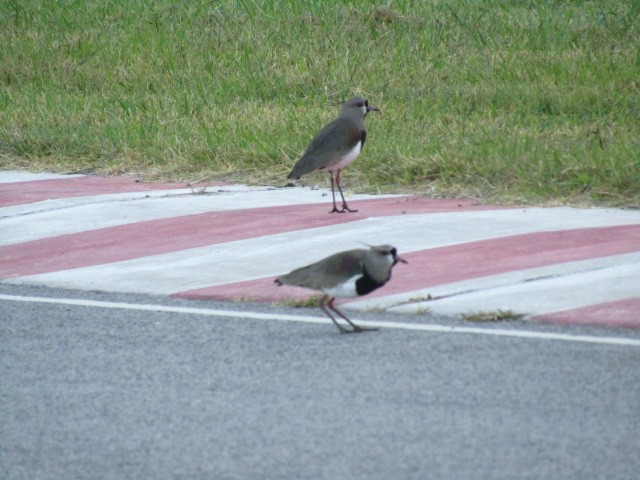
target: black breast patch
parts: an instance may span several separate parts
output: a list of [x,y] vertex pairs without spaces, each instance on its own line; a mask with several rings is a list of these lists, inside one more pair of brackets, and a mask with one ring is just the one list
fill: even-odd
[[356,293],[360,296],[365,295],[382,286],[385,283],[380,283],[373,279],[369,274],[366,269],[363,268],[363,276],[356,281]]

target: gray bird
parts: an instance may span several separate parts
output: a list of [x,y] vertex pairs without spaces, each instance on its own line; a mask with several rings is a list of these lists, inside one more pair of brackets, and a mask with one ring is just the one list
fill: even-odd
[[[342,169],[356,159],[362,151],[366,137],[364,118],[369,111],[380,111],[375,107],[371,107],[366,99],[361,97],[355,97],[342,104],[340,116],[321,129],[312,140],[300,159],[296,163],[287,178],[292,179],[298,179],[305,174],[320,170],[326,170],[330,172],[333,201],[333,208],[331,212],[355,212],[358,210],[350,210],[346,202],[340,184],[340,177]],[[334,171],[336,172],[335,181],[342,199],[342,210],[338,209],[335,201],[334,178]]]
[[[341,333],[358,333],[364,331],[378,329],[357,326],[335,307],[333,303],[336,297],[346,298],[366,295],[387,283],[391,276],[392,269],[398,262],[407,263],[404,259],[398,256],[396,248],[390,245],[371,246],[367,249],[356,249],[334,254],[310,265],[296,269],[276,279],[275,284],[301,287],[321,291],[325,294],[320,300],[319,307],[333,322]],[[340,325],[330,310],[336,313],[346,321],[352,327],[351,331]]]

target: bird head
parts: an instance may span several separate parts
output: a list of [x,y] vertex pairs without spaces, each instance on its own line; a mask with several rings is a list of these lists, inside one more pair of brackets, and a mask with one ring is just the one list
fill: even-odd
[[404,259],[399,256],[396,248],[390,245],[379,245],[375,246],[366,244],[368,245],[372,251],[383,257],[386,257],[390,265],[393,266],[400,262],[407,264],[408,262]]
[[355,97],[343,103],[342,108],[344,113],[345,112],[360,111],[363,117],[370,111],[380,111],[380,109],[369,105],[368,100],[362,97]]

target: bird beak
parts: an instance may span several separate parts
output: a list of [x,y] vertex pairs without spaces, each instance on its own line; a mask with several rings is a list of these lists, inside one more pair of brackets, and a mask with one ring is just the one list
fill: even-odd
[[380,111],[380,109],[376,107],[371,106],[367,106],[366,109],[367,113],[371,111]]
[[398,256],[394,259],[394,265],[400,262],[407,264],[409,263],[404,259]]

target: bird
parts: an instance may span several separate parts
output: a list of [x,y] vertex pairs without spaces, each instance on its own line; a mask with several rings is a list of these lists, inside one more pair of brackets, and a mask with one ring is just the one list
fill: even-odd
[[[320,170],[327,170],[330,174],[333,199],[333,209],[328,213],[358,212],[349,208],[343,194],[340,184],[341,171],[360,155],[366,139],[366,132],[363,120],[369,111],[380,111],[378,107],[369,106],[368,100],[362,97],[355,97],[342,103],[340,116],[323,127],[313,138],[301,157],[294,165],[287,178],[297,180],[303,175]],[[334,170],[336,184],[342,199],[342,206],[340,210],[336,206],[334,183]]]
[[[377,328],[359,326],[355,324],[334,306],[334,302],[337,297],[344,298],[363,296],[385,285],[391,277],[392,268],[399,262],[409,263],[399,256],[396,248],[390,245],[368,245],[369,249],[354,249],[333,254],[315,263],[294,270],[273,280],[278,286],[285,285],[302,287],[323,292],[324,294],[319,302],[319,307],[333,322],[341,333],[358,333],[370,330],[377,330]],[[331,313],[332,310],[350,325],[351,329],[343,327]]]

